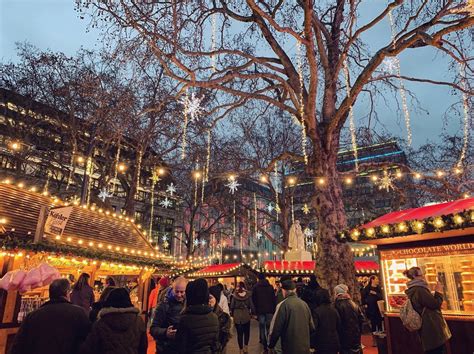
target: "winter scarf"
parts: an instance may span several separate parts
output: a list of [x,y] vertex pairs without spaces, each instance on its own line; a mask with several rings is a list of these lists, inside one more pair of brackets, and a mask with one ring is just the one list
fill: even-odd
[[416,278],[416,279],[411,280],[407,282],[407,287],[410,288],[416,286],[423,287],[431,291],[426,280],[420,278]]

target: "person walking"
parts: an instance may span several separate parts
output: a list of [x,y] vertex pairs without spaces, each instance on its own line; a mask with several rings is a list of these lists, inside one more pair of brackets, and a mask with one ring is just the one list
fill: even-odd
[[128,291],[124,288],[115,288],[110,293],[105,301],[104,307],[99,311],[98,320],[94,324],[91,331],[87,337],[80,350],[80,354],[146,354],[148,343],[145,324],[140,315],[140,311],[132,305]]
[[442,354],[446,353],[446,343],[451,337],[451,332],[442,314],[441,309],[443,301],[443,288],[441,283],[437,282],[433,296],[421,270],[419,267],[412,267],[403,273],[409,280],[407,283],[407,289],[405,292],[410,300],[414,310],[422,317],[421,328],[418,332],[422,343],[423,351],[430,354]]
[[361,334],[364,317],[360,308],[351,298],[349,294],[347,285],[343,284],[339,284],[334,288],[335,300],[335,306],[340,318],[339,334],[340,348],[339,354],[362,354],[361,338]]
[[228,299],[224,292],[224,286],[220,283],[219,283],[215,286],[218,286],[221,291],[220,298],[217,300],[219,305],[224,312],[230,315],[230,311]]
[[263,273],[259,273],[258,277],[259,279],[252,292],[252,299],[259,324],[259,334],[260,342],[264,348],[264,354],[268,351],[267,339],[271,321],[276,307],[276,298],[274,290]]
[[188,283],[186,289],[186,298],[185,307],[176,333],[177,353],[184,354],[215,354],[218,344],[219,322],[217,316],[209,305],[209,292],[206,280],[201,277]]
[[97,319],[98,315],[100,311],[105,305],[105,301],[106,301],[108,296],[112,290],[116,289],[118,287],[112,286],[108,286],[103,289],[103,290],[100,296],[99,301],[93,303],[91,307],[91,311],[89,313],[89,319],[93,324]]
[[175,340],[177,328],[180,321],[181,313],[183,311],[185,298],[185,292],[187,281],[184,277],[178,277],[174,282],[172,287],[167,290],[162,302],[158,304],[155,313],[150,329],[150,333],[156,342],[156,353],[163,354],[172,354],[176,353],[177,349]]
[[273,352],[278,341],[281,340],[281,349],[283,354],[307,354],[310,350],[310,339],[314,329],[314,325],[308,305],[296,296],[296,285],[290,276],[284,276],[280,279],[282,287],[282,291],[285,299],[277,305],[275,313],[272,320],[269,332],[269,342],[268,347]]
[[301,298],[303,291],[304,287],[305,289],[305,284],[302,277],[298,277],[297,279],[296,286],[296,293],[299,298]]
[[276,287],[275,294],[277,302],[278,305],[281,301],[283,301],[285,297],[284,298],[283,292],[281,287],[281,283],[278,279],[275,283]]
[[217,316],[218,318],[219,324],[218,345],[216,349],[216,354],[226,354],[226,346],[231,337],[231,320],[230,315],[224,312],[220,307],[217,301],[217,299],[221,296],[220,287],[216,286],[216,285],[209,288],[209,305]]
[[319,284],[314,274],[310,275],[310,280],[308,284],[303,288],[302,292],[301,299],[307,303],[310,308],[311,309],[315,309],[317,306],[316,302],[317,294],[319,291],[323,289]]
[[377,276],[373,275],[369,277],[367,286],[363,289],[362,294],[362,305],[364,306],[366,315],[370,321],[371,325],[372,336],[373,342],[373,346],[376,347],[376,341],[374,333],[378,332],[383,330],[382,325],[383,318],[380,312],[377,302],[383,299],[381,288],[379,284],[379,280]]
[[95,300],[93,289],[89,284],[90,275],[86,273],[82,273],[75,284],[74,283],[73,289],[71,295],[71,302],[75,305],[82,307],[86,312],[88,316],[92,306]]
[[316,302],[318,305],[312,312],[315,329],[314,335],[312,338],[312,347],[316,349],[316,353],[321,354],[337,354],[340,347],[339,339],[340,325],[340,318],[338,313],[331,303],[329,291],[325,289],[321,289],[317,294]]
[[245,284],[243,282],[239,282],[232,298],[230,308],[234,321],[237,332],[237,336],[240,353],[248,353],[248,345],[250,338],[250,327],[251,315],[255,313],[251,296],[251,292],[247,291]]
[[74,305],[69,302],[70,283],[68,279],[57,279],[52,282],[49,287],[49,300],[38,309],[28,314],[22,323],[19,330],[14,339],[10,354],[75,354],[83,341],[84,341],[90,329],[90,323],[84,311],[81,307]]

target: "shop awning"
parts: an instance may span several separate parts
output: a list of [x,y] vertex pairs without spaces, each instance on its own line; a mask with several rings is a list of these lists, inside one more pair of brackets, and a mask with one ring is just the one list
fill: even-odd
[[[146,260],[150,261],[157,260],[161,257],[148,241],[135,223],[128,221],[122,216],[114,216],[110,213],[102,210],[72,206],[71,214],[61,237],[48,235],[44,235],[41,240],[51,245],[63,246],[122,257]],[[0,183],[0,219],[5,219],[4,229],[13,233],[28,243],[33,241],[41,210],[44,206],[48,209],[64,205],[54,201],[51,197],[9,184]]]
[[201,269],[191,274],[193,278],[194,277],[200,277],[200,276],[204,277],[209,276],[226,275],[236,270],[244,264],[242,263],[225,263],[227,264],[223,264],[211,265]]
[[418,208],[406,209],[406,210],[389,213],[361,226],[361,228],[369,228],[389,224],[394,224],[405,221],[422,220],[430,217],[434,217],[451,214],[459,213],[465,210],[474,209],[474,198],[469,198],[438,204],[436,204]]

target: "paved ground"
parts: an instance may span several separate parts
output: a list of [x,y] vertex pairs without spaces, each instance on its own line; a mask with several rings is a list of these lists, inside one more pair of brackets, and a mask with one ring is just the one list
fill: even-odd
[[[251,326],[251,330],[249,348],[249,354],[258,354],[262,353],[262,348],[259,343],[259,335],[258,322],[252,319]],[[237,335],[234,326],[233,333],[233,337],[230,341],[227,347],[227,354],[239,354],[239,350],[237,342]],[[365,354],[378,354],[377,348],[370,347],[371,342],[371,338],[368,336],[363,336],[362,341],[366,346],[363,352]],[[155,354],[155,344],[151,337],[149,337],[149,341],[148,354]]]

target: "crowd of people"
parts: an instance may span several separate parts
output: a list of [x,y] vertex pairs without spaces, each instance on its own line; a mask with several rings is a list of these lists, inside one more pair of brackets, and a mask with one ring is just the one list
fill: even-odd
[[[372,332],[382,331],[382,318],[378,303],[383,297],[377,276],[372,276],[361,290],[361,306],[351,299],[347,284],[338,284],[331,292],[320,286],[315,276],[311,276],[306,285],[300,277],[295,282],[291,276],[284,276],[277,280],[274,288],[262,273],[254,286],[239,281],[234,289],[229,290],[220,283],[209,287],[207,281],[201,278],[191,281],[183,277],[172,279],[162,278],[150,294],[148,309],[150,320],[147,326],[138,310],[131,302],[129,292],[126,288],[116,286],[113,280],[109,279],[98,301],[94,302],[94,296],[87,274],[82,274],[72,288],[69,279],[59,279],[52,282],[49,288],[50,300],[39,309],[29,314],[23,322],[12,347],[10,354],[42,353],[59,354],[91,354],[95,353],[134,354],[146,354],[148,345],[147,330],[156,342],[156,354],[226,354],[229,340],[236,340],[241,354],[249,352],[250,326],[252,318],[259,321],[259,338],[263,353],[306,354],[314,351],[319,354],[337,354],[362,353],[361,337],[365,318],[370,322]],[[408,289],[407,296],[423,320],[419,332],[425,353],[444,353],[445,343],[451,335],[440,311],[443,300],[441,287],[437,285],[436,292],[432,295],[419,268],[412,268],[406,272]],[[236,330],[236,339],[232,339],[232,325]]]

